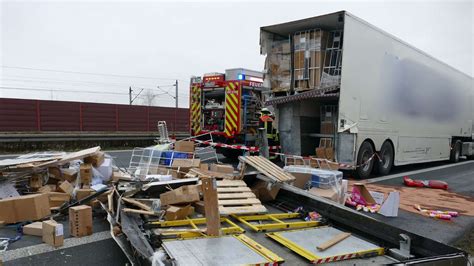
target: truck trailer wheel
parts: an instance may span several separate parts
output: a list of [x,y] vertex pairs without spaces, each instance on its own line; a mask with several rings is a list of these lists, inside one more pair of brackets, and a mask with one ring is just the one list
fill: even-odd
[[393,165],[394,157],[394,151],[392,146],[387,140],[382,146],[379,154],[380,160],[378,158],[374,158],[375,160],[375,166],[374,170],[380,175],[387,175],[390,171]]
[[355,173],[357,178],[362,179],[368,178],[370,174],[372,171],[374,165],[374,161],[373,159],[368,162],[367,162],[371,157],[374,153],[372,146],[369,142],[365,141],[366,142],[363,142],[359,150],[357,158],[357,165],[361,165],[356,169]]
[[452,163],[456,163],[460,161],[459,160],[461,152],[461,143],[459,140],[455,142],[451,150],[450,156],[450,160]]

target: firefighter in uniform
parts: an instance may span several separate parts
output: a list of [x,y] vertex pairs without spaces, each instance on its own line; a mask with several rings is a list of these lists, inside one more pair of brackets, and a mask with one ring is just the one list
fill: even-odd
[[265,128],[266,134],[268,141],[268,145],[271,146],[277,145],[278,141],[278,134],[276,128],[275,128],[273,123],[275,118],[272,112],[266,108],[262,108],[259,121],[260,121],[260,128]]

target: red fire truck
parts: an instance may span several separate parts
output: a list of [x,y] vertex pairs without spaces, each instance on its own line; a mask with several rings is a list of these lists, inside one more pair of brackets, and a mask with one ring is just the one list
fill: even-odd
[[[239,68],[237,69],[229,69],[224,73],[212,73],[203,75],[203,77],[192,77],[190,85],[190,130],[191,136],[200,136],[207,133],[212,134],[213,141],[217,143],[240,145],[250,147],[256,145],[257,136],[258,129],[261,125],[260,117],[262,112],[265,95],[263,91],[268,90],[263,87],[263,74],[260,72]],[[217,150],[227,157],[234,157],[242,154],[242,150],[227,148],[221,148]],[[274,143],[276,135],[272,125],[264,125],[270,128],[267,132],[267,137],[270,143]]]

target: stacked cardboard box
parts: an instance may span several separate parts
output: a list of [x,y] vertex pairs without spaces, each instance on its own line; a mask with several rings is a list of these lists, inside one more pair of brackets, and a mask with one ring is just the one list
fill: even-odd
[[277,92],[282,91],[286,91],[290,90],[291,76],[291,48],[289,40],[280,40],[278,41],[272,41],[270,50],[269,50],[266,58],[265,67],[267,71],[265,78],[269,80],[272,91]]
[[293,69],[294,73],[294,87],[296,91],[312,89],[318,88],[321,82],[321,76],[323,65],[323,52],[327,42],[328,36],[327,32],[317,29],[299,32],[298,32],[293,35],[294,61]]

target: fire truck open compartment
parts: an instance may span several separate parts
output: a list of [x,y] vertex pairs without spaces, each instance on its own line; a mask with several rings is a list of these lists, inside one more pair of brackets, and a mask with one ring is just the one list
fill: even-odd
[[204,89],[203,92],[203,109],[202,113],[203,129],[207,131],[213,131],[215,130],[220,131],[224,131],[225,106],[225,92],[223,87],[218,88]]

